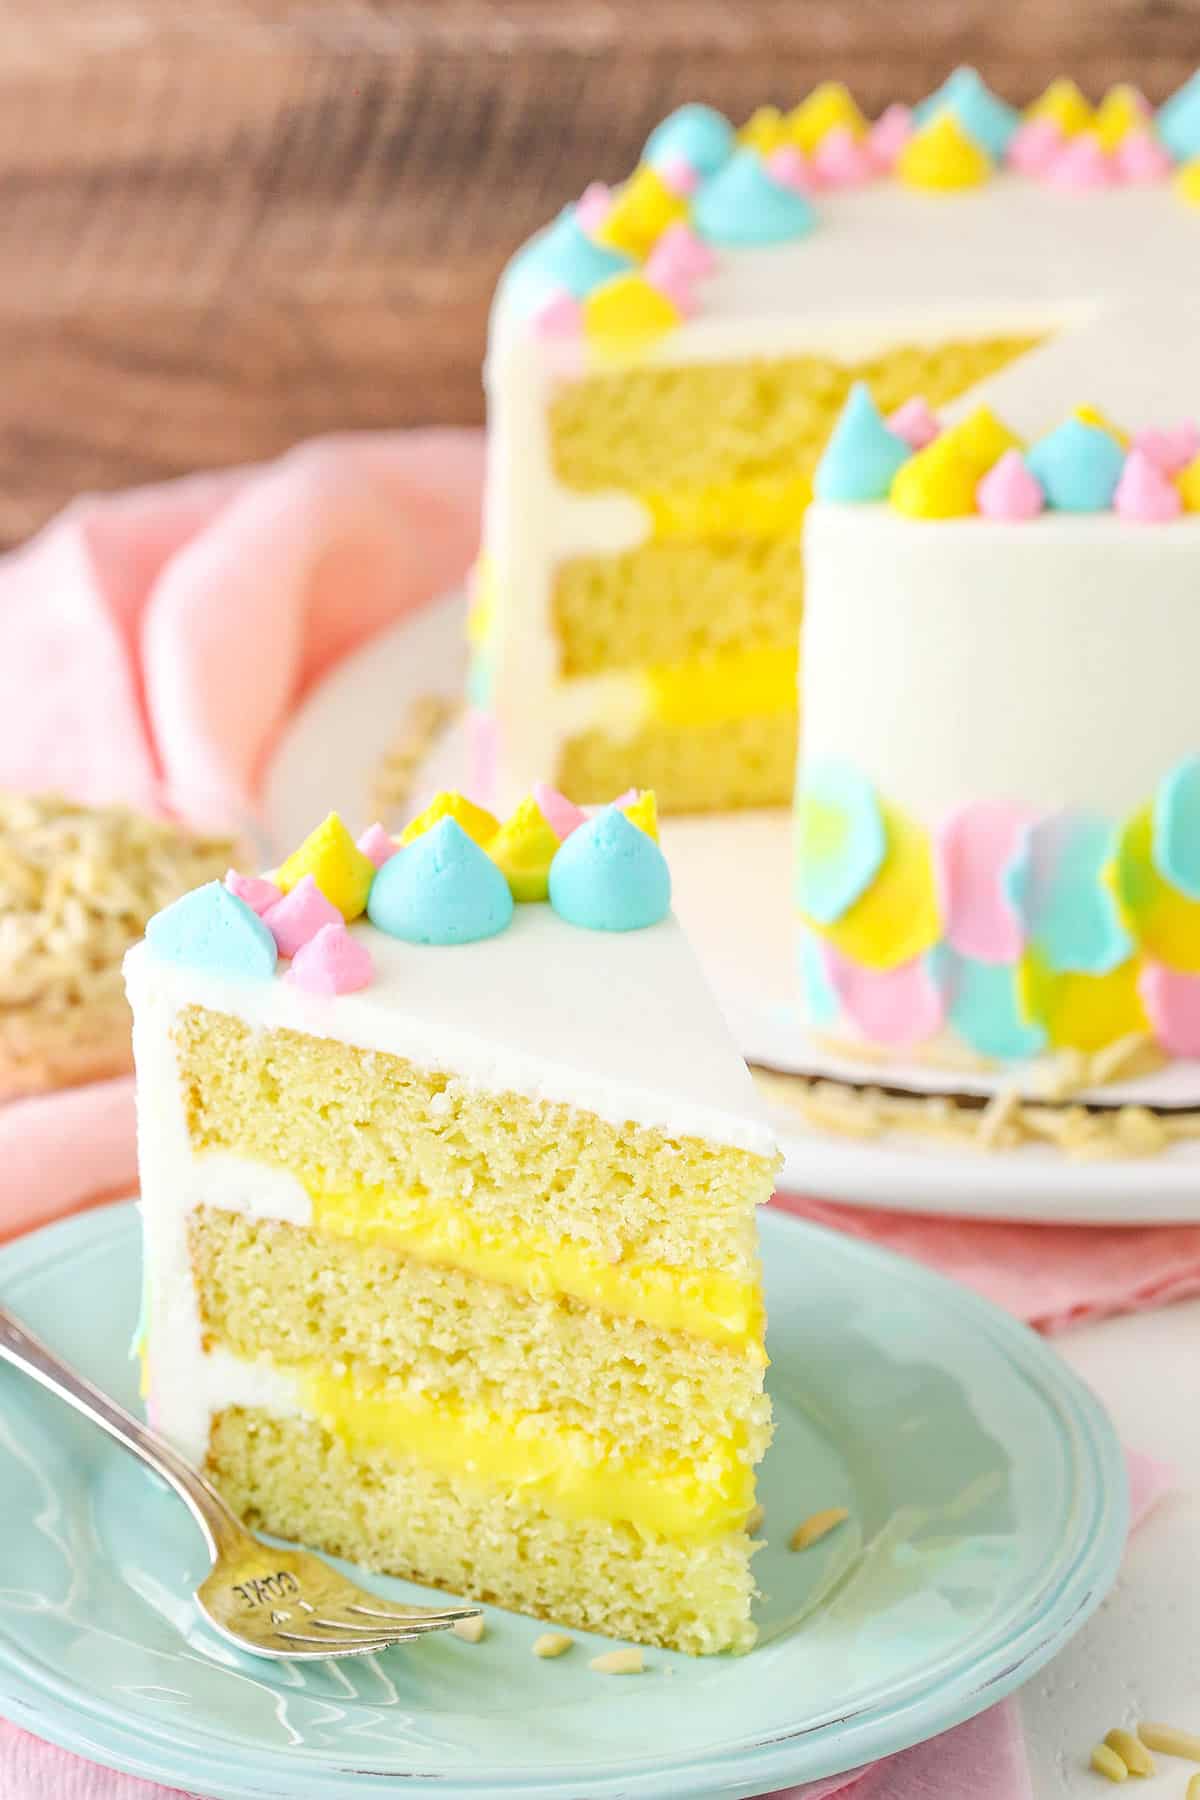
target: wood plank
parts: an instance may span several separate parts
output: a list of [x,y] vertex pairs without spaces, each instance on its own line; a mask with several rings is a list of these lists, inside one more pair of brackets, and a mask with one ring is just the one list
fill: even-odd
[[1200,0],[983,4],[981,0],[769,0],[732,6],[728,0],[440,0],[434,4],[323,0],[300,9],[288,0],[137,0],[114,9],[43,0],[36,14],[0,13],[0,319],[8,352],[0,408],[0,542],[23,536],[73,493],[266,454],[317,430],[481,418],[479,371],[491,288],[511,249],[594,177],[617,179],[632,165],[648,129],[674,104],[700,97],[741,118],[765,99],[788,105],[830,72],[847,79],[868,111],[925,93],[956,60],[974,60],[998,89],[1022,101],[1066,68],[1093,94],[1131,74],[1157,100],[1190,74],[1200,35]]

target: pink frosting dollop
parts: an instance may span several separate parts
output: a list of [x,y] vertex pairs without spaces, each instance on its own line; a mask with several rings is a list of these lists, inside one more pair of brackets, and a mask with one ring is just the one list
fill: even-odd
[[1129,132],[1117,147],[1115,157],[1117,173],[1123,181],[1131,183],[1152,183],[1164,180],[1171,174],[1174,164],[1170,154],[1149,129],[1139,128]]
[[846,126],[833,126],[822,138],[814,154],[812,170],[819,184],[831,188],[858,186],[874,179],[880,170],[866,143],[860,142]]
[[307,992],[326,995],[340,995],[366,988],[373,978],[373,962],[368,948],[348,930],[343,921],[325,923],[295,955],[290,972],[290,980]]
[[266,878],[242,875],[230,868],[226,873],[224,886],[260,916],[282,898],[282,891],[276,884]]
[[686,198],[695,193],[700,184],[700,173],[684,156],[674,155],[664,159],[657,167],[658,173],[667,187],[679,197]]
[[941,429],[940,422],[923,397],[914,396],[897,408],[887,419],[888,429],[900,437],[915,451],[925,448],[939,436]]
[[1134,447],[1127,457],[1113,497],[1114,510],[1122,517],[1133,522],[1154,524],[1167,522],[1177,517],[1182,510],[1182,496],[1173,481],[1144,450]]
[[611,189],[602,182],[596,181],[589,184],[575,206],[575,218],[581,229],[590,234],[599,227],[612,209],[613,197]]
[[1052,119],[1029,119],[1021,124],[1011,138],[1006,153],[1006,163],[1017,172],[1036,177],[1044,175],[1061,152],[1067,141],[1061,129]]
[[1112,185],[1116,177],[1116,164],[1091,132],[1084,131],[1068,141],[1049,164],[1045,172],[1047,180],[1053,185],[1069,191],[1084,191],[1102,188]]
[[583,308],[579,301],[565,289],[552,295],[534,316],[534,329],[539,338],[551,340],[575,339],[581,336],[583,329]]
[[262,915],[263,921],[271,931],[280,955],[292,957],[328,923],[343,923],[339,909],[322,893],[310,873]]
[[586,820],[586,814],[557,790],[542,781],[533,784],[532,793],[533,799],[557,838],[562,842]]
[[380,822],[376,821],[365,830],[357,841],[357,848],[370,859],[377,869],[381,867],[397,852],[399,847],[394,839],[386,831]]
[[867,143],[870,155],[881,172],[890,172],[902,150],[913,134],[913,121],[911,109],[897,102],[889,106],[870,128]]
[[1028,520],[1040,513],[1044,505],[1044,492],[1036,477],[1028,467],[1019,451],[1012,449],[1005,453],[981,479],[976,490],[976,503],[981,514],[994,520],[1009,521]]
[[765,160],[765,166],[771,178],[778,186],[800,193],[811,193],[815,185],[812,169],[802,151],[794,145],[781,145],[771,152]]
[[1172,429],[1162,430],[1146,427],[1134,433],[1131,446],[1144,452],[1167,475],[1178,473],[1192,461],[1200,450],[1200,432],[1194,422],[1188,421]]

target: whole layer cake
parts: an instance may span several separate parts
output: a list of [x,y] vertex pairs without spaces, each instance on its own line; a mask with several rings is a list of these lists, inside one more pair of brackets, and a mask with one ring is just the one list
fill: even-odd
[[588,817],[542,788],[502,824],[459,796],[443,795],[395,842],[376,826],[356,845],[334,816],[269,878],[234,876],[200,889],[158,916],[126,963],[134,1015],[146,1260],[145,1362],[151,1417],[252,1523],[369,1565],[597,1631],[700,1653],[749,1646],[754,1469],[770,1436],[754,1206],[769,1197],[778,1156],[669,904],[670,883],[647,793]]
[[596,800],[632,782],[652,783],[665,810],[787,803],[792,793],[796,746],[796,668],[804,579],[801,532],[818,458],[854,384],[861,380],[898,437],[916,448],[934,411],[1052,346],[1075,369],[1067,408],[1099,399],[1115,357],[1127,358],[1124,411],[1131,427],[1167,425],[1182,413],[1180,389],[1199,358],[1192,328],[1173,332],[1178,355],[1168,379],[1135,383],[1140,350],[1185,315],[1200,268],[1200,81],[1191,82],[1155,113],[1132,88],[1116,87],[1095,108],[1063,81],[1021,115],[963,69],[919,106],[865,120],[844,88],[825,84],[788,113],[765,107],[739,129],[706,107],[683,107],[652,133],[637,171],[615,191],[595,185],[518,254],[497,291],[488,352],[490,466],[485,538],[472,615],[475,782],[507,806],[546,768],[576,800]]

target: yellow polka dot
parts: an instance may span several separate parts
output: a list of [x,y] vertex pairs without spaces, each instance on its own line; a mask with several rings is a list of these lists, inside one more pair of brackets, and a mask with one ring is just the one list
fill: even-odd
[[1178,971],[1200,974],[1200,902],[1190,900],[1164,879],[1153,862],[1153,810],[1146,805],[1123,826],[1113,859],[1105,873],[1124,925],[1148,956]]
[[991,175],[992,165],[985,151],[969,136],[950,112],[940,112],[914,134],[902,149],[896,164],[896,176],[904,185],[927,190],[950,191],[982,185]]
[[349,923],[364,911],[376,866],[359,850],[339,815],[332,812],[284,862],[273,877],[283,893],[288,893],[310,874],[319,889]]
[[1133,956],[1107,974],[1096,975],[1074,972],[1057,973],[1051,970],[1034,951],[1027,951],[1017,969],[1018,999],[1026,1018],[1044,1026],[1051,1047],[1093,1052],[1124,1037],[1150,1030],[1137,985],[1141,961]]
[[643,260],[669,225],[686,217],[688,203],[670,189],[657,170],[646,164],[640,166],[618,192],[609,211],[595,232],[595,241]]
[[934,866],[928,837],[925,831],[885,805],[881,807],[886,837],[885,859],[872,885],[830,926],[810,919],[806,921],[848,959],[870,969],[889,970],[925,952],[937,942],[941,931]]

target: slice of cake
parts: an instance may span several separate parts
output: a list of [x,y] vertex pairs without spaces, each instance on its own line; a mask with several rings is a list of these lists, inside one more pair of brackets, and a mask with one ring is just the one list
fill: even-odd
[[383,1570],[599,1632],[699,1653],[749,1647],[754,1472],[770,1433],[754,1206],[769,1197],[778,1159],[747,1080],[670,908],[651,795],[632,796],[590,818],[544,788],[503,824],[457,796],[441,796],[395,843],[376,826],[356,845],[332,817],[268,880],[237,878],[196,891],[158,917],[125,965],[134,1012],[145,1238],[148,1394],[153,1419],[254,1524]]

